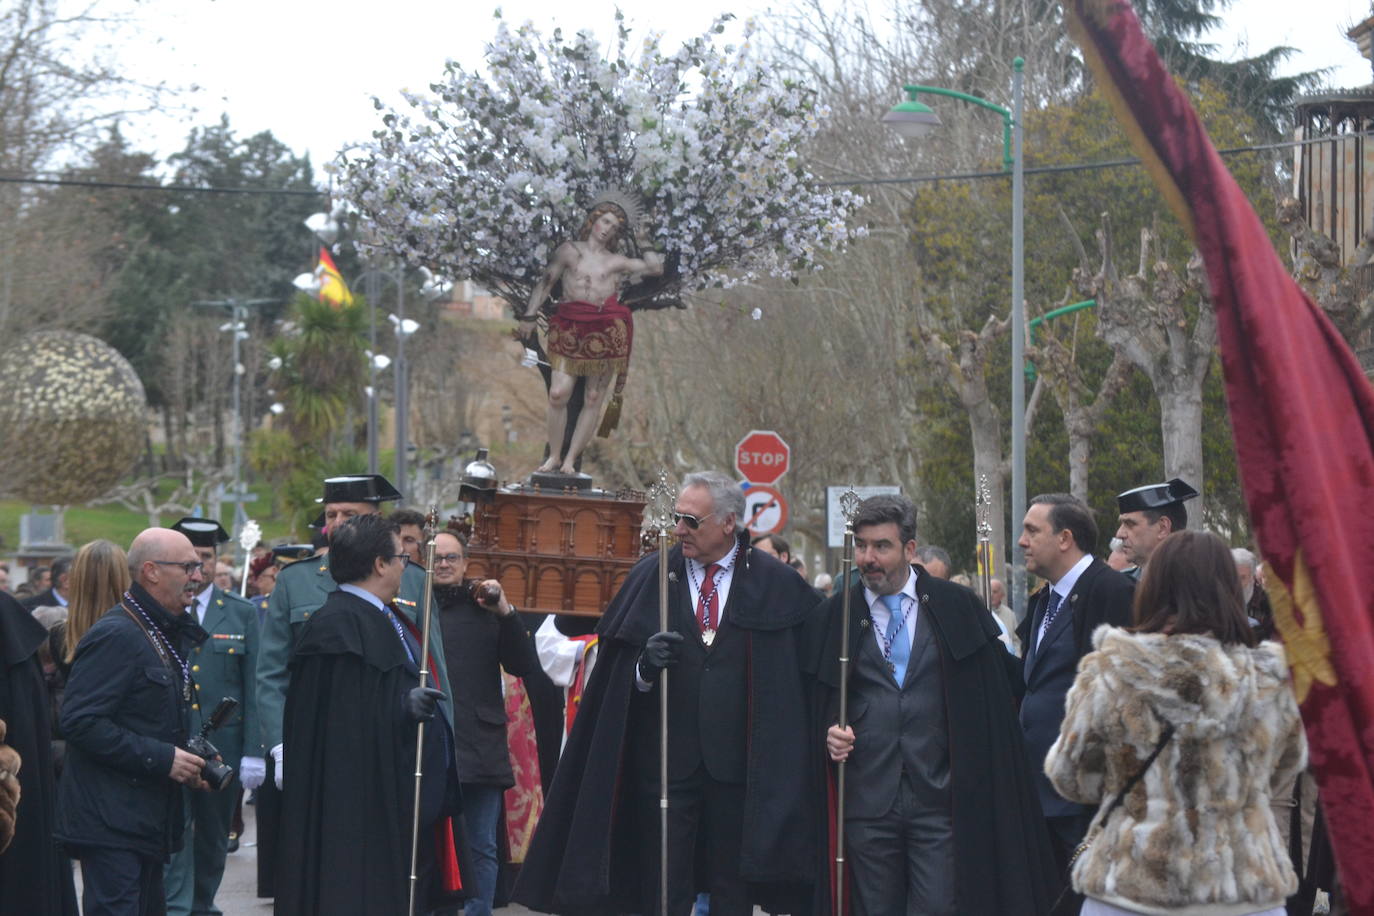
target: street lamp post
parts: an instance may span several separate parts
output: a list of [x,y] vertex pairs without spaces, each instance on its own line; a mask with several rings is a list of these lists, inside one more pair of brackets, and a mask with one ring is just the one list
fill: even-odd
[[1019,619],[1026,610],[1026,577],[1023,552],[1017,543],[1019,528],[1026,510],[1024,351],[1025,341],[1024,292],[1023,105],[1024,60],[1018,56],[1013,62],[1012,106],[1011,111],[981,98],[954,90],[918,85],[903,86],[909,98],[892,109],[881,119],[905,138],[920,137],[941,125],[937,114],[917,99],[920,94],[950,97],[994,111],[1003,117],[1003,168],[1012,175],[1012,284],[1011,329],[1012,337],[1011,380],[1012,413],[1011,422],[1012,477],[1011,518],[1007,526],[1012,564],[1011,603]]

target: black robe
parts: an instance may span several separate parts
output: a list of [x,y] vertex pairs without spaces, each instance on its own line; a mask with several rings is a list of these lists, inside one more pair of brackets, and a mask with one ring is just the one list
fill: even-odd
[[18,776],[21,792],[13,841],[0,858],[0,916],[54,916],[77,913],[71,866],[54,841],[56,792],[49,722],[51,714],[47,688],[36,652],[49,635],[42,625],[12,597],[0,592],[0,715],[9,730],[5,741],[22,759]]
[[[631,744],[650,716],[637,714],[635,666],[645,641],[659,629],[658,554],[652,552],[637,563],[598,624],[600,652],[512,899],[535,910],[560,914],[638,912],[642,896],[639,873],[641,844],[657,840],[639,837],[631,798],[635,777],[622,771]],[[801,625],[816,602],[804,580],[788,567],[747,547],[734,572],[726,606],[727,619],[746,632],[749,656],[749,740],[740,871],[759,902],[809,898],[814,877],[814,835],[805,828],[809,821],[806,774],[806,709],[800,650]],[[670,619],[687,604],[685,563],[679,546],[669,551],[669,564],[678,581],[670,586]]]
[[[384,613],[355,595],[336,590],[305,624],[293,653],[283,724],[285,766],[279,859],[286,867],[277,870],[275,912],[292,916],[323,914],[334,916],[405,913],[408,900],[417,725],[403,712],[404,695],[418,684],[418,673]],[[451,738],[441,715],[426,725],[420,835],[421,855],[429,859],[445,816],[458,814],[456,773],[452,766]],[[417,898],[423,911],[443,903],[431,881]],[[449,766],[443,766],[443,741],[448,741]]]
[[[955,854],[957,910],[966,916],[1036,916],[1049,912],[1060,888],[1046,828],[1028,766],[1015,706],[1021,662],[1006,651],[994,620],[974,591],[930,575],[917,566],[920,613],[928,615],[940,654],[949,735],[950,783]],[[812,763],[820,771],[834,774],[823,744],[826,729],[837,721],[843,595],[837,594],[819,606],[807,631],[808,668],[814,674]],[[851,590],[850,675],[862,638],[873,638],[869,628],[860,624],[869,617],[862,583]],[[833,831],[833,812],[818,828],[825,849]],[[828,888],[835,871],[833,854],[818,866],[826,870]],[[833,907],[830,893],[816,903],[817,913],[829,913]]]

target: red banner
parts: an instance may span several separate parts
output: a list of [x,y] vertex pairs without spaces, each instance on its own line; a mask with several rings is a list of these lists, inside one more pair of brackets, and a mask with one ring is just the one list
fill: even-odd
[[1226,390],[1245,498],[1267,564],[1276,622],[1286,647],[1346,896],[1352,913],[1374,914],[1374,715],[1374,511],[1374,393],[1346,342],[1290,275],[1245,196],[1223,164],[1187,97],[1164,68],[1126,0],[1064,0],[1071,28],[1101,86],[1171,207],[1187,226],[1205,262],[1216,312]]

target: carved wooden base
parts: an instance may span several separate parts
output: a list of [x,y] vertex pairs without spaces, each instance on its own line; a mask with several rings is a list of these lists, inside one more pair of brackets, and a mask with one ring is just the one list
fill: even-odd
[[498,578],[509,600],[522,610],[599,617],[642,552],[640,531],[644,497],[639,492],[607,493],[603,491],[550,491],[529,487],[513,491],[497,491],[492,502],[477,505],[468,550],[468,578]]

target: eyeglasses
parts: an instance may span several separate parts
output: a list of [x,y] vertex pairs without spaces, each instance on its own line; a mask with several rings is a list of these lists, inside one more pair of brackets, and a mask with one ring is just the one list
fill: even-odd
[[435,555],[435,561],[436,565],[443,564],[455,565],[463,560],[463,555],[458,553],[449,553],[451,554]]
[[398,554],[387,555],[388,560],[396,559],[400,559],[404,561],[410,559],[411,554],[407,552],[403,552]]
[[188,576],[193,574],[197,571],[202,569],[202,562],[198,560],[196,561],[173,561],[153,560],[154,564],[175,567],[180,567]]
[[689,529],[697,530],[701,524],[706,519],[689,514],[674,512],[672,516],[674,523],[685,523]]

